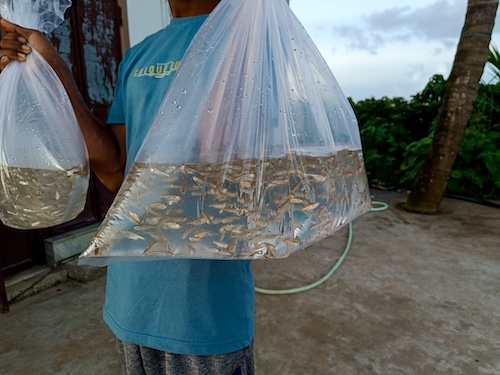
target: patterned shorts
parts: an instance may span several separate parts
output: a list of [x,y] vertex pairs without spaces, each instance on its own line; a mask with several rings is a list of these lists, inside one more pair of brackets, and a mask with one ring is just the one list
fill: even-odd
[[238,351],[224,354],[212,355],[182,355],[165,352],[133,344],[125,343],[117,339],[117,346],[121,357],[122,369],[124,375],[255,375],[253,347],[253,343],[247,347]]

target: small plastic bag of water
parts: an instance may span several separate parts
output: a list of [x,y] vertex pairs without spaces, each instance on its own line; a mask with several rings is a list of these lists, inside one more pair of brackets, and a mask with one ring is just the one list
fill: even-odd
[[370,199],[356,117],[349,103],[316,47],[284,0],[222,0],[202,26],[189,47],[146,138],[122,187],[90,246],[80,257],[80,264],[104,264],[116,261],[169,257],[215,259],[263,259],[282,258],[332,234],[339,228],[370,209]]
[[[12,60],[0,76],[0,219],[7,226],[19,229],[35,229],[49,227],[72,220],[83,210],[89,181],[89,167],[87,150],[70,101],[62,83],[51,67],[37,51],[33,50],[23,64]],[[68,0],[0,0],[0,15],[7,20],[24,27],[48,33],[54,30],[64,19],[64,12],[72,3]]]

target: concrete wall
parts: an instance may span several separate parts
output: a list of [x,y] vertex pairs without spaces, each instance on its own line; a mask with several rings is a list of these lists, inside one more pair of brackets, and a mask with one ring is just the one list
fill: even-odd
[[129,46],[133,46],[141,41],[146,37],[166,26],[170,21],[170,9],[168,4],[168,0],[126,0],[126,19],[128,30],[129,42]]
[[[171,18],[170,9],[168,4],[168,0],[119,0],[125,9],[129,40],[126,46],[133,46],[141,41],[146,37],[150,35],[164,27],[169,23]],[[288,4],[291,0],[286,0]]]

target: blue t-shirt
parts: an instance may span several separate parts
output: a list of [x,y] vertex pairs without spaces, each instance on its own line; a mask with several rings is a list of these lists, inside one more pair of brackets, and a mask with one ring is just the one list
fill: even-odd
[[[104,319],[117,337],[123,341],[173,353],[202,355],[227,353],[241,349],[250,344],[254,331],[254,284],[250,261],[224,261],[168,259],[113,264],[108,266],[106,298],[104,308]],[[127,51],[120,66],[115,98],[108,117],[108,124],[126,124],[127,171],[129,169],[155,116],[170,83],[180,65],[181,60],[192,39],[207,16],[174,18],[169,26],[146,39],[141,43]]]

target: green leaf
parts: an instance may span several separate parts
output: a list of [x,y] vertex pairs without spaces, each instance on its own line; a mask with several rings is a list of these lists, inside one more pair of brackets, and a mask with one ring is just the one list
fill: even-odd
[[485,165],[489,172],[493,175],[494,175],[499,171],[497,162],[494,162],[493,159],[484,159]]

